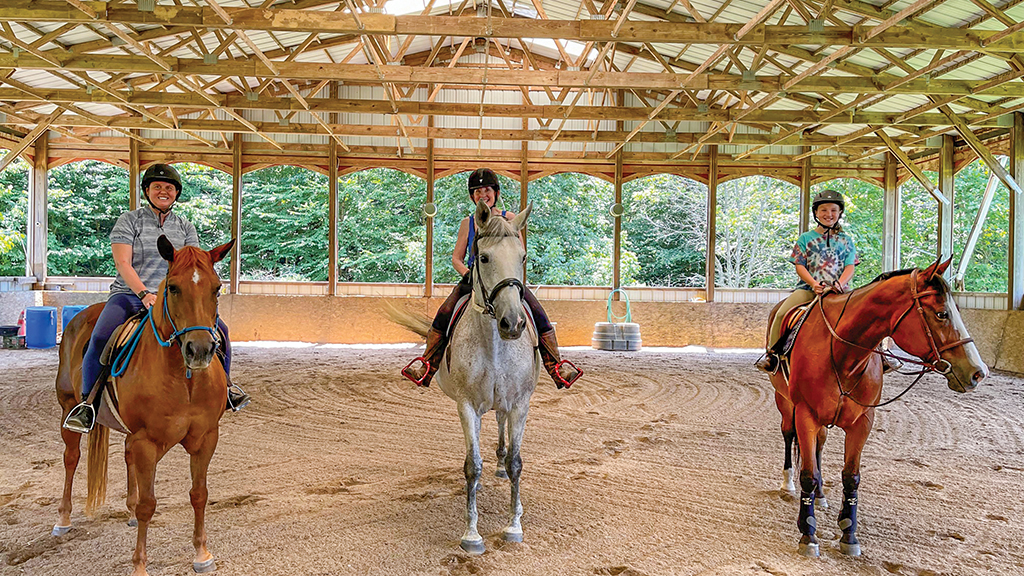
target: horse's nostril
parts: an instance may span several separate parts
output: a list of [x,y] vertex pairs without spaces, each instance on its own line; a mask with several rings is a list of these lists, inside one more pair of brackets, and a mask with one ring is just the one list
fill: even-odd
[[972,382],[976,385],[985,378],[985,374],[983,370],[978,370],[973,374],[972,378]]
[[502,318],[499,324],[502,330],[507,331],[509,331],[510,327],[510,324],[507,319],[503,318]]
[[194,356],[195,354],[195,350],[193,345],[192,342],[187,342],[185,348],[186,354],[189,356]]

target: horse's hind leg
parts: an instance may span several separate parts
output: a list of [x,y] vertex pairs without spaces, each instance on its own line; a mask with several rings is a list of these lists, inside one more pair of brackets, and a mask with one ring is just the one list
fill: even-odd
[[498,428],[498,443],[496,451],[497,465],[495,476],[499,478],[508,479],[508,474],[505,462],[507,450],[506,449],[506,426],[508,418],[508,413],[500,410],[496,412],[496,417]]
[[192,487],[189,494],[195,517],[194,522],[193,542],[196,554],[193,564],[194,571],[198,573],[210,572],[216,570],[215,559],[206,547],[207,537],[205,529],[205,510],[208,499],[207,476],[208,468],[218,441],[218,433],[216,429],[207,433],[198,449],[191,456],[191,463]]
[[520,480],[522,465],[520,450],[524,432],[528,410],[528,403],[522,406],[513,408],[510,414],[509,432],[509,450],[504,463],[510,479],[511,489],[510,520],[503,532],[503,539],[510,542],[522,542],[523,536],[521,521],[523,510],[520,498]]
[[785,445],[782,491],[792,495],[796,495],[796,489],[793,471],[793,458],[792,456],[796,434],[794,423],[794,409],[792,403],[780,394],[776,392],[775,397],[776,404],[782,416],[781,429]]
[[863,448],[871,429],[872,423],[872,416],[867,414],[856,421],[854,425],[846,429],[845,458],[843,473],[843,485],[844,489],[843,506],[839,516],[839,525],[843,532],[840,542],[840,550],[845,554],[853,556],[860,556],[860,544],[856,537],[859,476],[860,460]]
[[[81,434],[62,428],[61,434],[65,447],[63,459],[65,471],[65,479],[62,499],[59,509],[59,519],[52,529],[52,536],[61,536],[68,533],[71,528],[72,498],[72,489],[74,477],[80,458],[80,446]],[[67,415],[65,410],[62,420]]]
[[827,438],[827,429],[823,427],[819,429],[817,439],[815,456],[816,462],[816,468],[818,472],[817,492],[816,493],[817,505],[824,509],[828,509],[829,505],[824,492],[822,477],[822,455],[823,447]]
[[467,527],[460,544],[461,548],[471,554],[482,554],[486,548],[483,540],[478,531],[478,515],[476,503],[476,499],[483,468],[479,445],[479,436],[481,425],[481,418],[468,403],[462,403],[459,407],[460,417],[463,429],[467,453],[464,465],[464,472],[466,481],[467,503],[467,509],[466,513]]

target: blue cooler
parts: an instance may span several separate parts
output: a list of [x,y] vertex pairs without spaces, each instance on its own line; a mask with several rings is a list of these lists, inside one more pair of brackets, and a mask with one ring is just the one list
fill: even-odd
[[57,320],[57,308],[49,306],[27,307],[25,316],[26,330],[26,348],[44,349],[56,346]]
[[64,305],[61,312],[62,320],[62,332],[65,331],[68,324],[74,316],[88,307],[85,305]]

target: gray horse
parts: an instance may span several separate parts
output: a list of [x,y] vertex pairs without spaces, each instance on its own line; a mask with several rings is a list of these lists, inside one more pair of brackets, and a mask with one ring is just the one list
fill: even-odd
[[[495,410],[499,431],[497,476],[510,478],[511,494],[509,521],[502,534],[504,541],[522,542],[521,518],[523,511],[519,496],[519,487],[522,465],[520,450],[531,397],[537,383],[541,364],[532,328],[527,330],[528,320],[523,301],[523,266],[526,256],[519,233],[525,227],[532,205],[511,221],[495,215],[480,201],[474,214],[476,235],[472,248],[477,259],[472,269],[473,287],[472,302],[450,337],[448,356],[434,376],[442,391],[456,402],[464,434],[467,451],[464,468],[467,490],[467,528],[461,540],[461,548],[472,554],[483,554],[486,546],[479,532],[476,499],[482,472],[479,437],[482,416],[490,410]],[[392,320],[421,335],[425,336],[430,320],[392,307],[387,311]]]

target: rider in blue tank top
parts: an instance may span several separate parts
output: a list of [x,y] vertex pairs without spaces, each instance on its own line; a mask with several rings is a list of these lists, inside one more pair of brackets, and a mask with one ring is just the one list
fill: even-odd
[[[475,233],[475,218],[471,215],[462,220],[452,258],[453,268],[464,277],[438,310],[427,336],[426,348],[422,356],[412,361],[401,373],[420,386],[427,386],[440,365],[447,343],[446,331],[459,299],[473,290],[469,274],[474,258],[471,249]],[[570,362],[561,360],[554,329],[546,313],[530,290],[526,288],[523,298],[533,314],[539,337],[539,349],[545,369],[551,376],[558,388],[570,387],[583,373]],[[489,168],[476,169],[470,176],[468,184],[470,198],[475,205],[482,200],[491,208],[493,214],[512,220],[517,214],[495,208],[496,203],[500,197],[500,188],[496,174]]]

